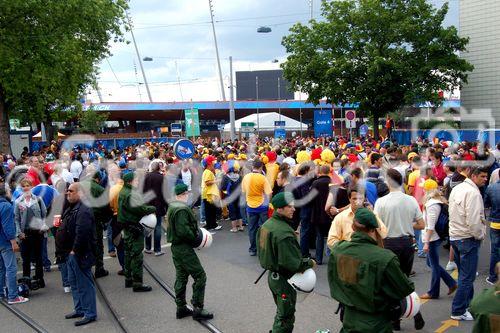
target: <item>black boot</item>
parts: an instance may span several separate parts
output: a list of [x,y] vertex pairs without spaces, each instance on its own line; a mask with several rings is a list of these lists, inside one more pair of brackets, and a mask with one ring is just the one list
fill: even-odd
[[191,316],[193,315],[193,311],[188,308],[185,306],[181,308],[178,308],[176,314],[176,318],[179,319],[189,316]]
[[133,287],[133,291],[136,292],[150,292],[152,289],[152,287],[148,285],[143,284],[141,285],[137,285]]
[[425,326],[425,322],[420,312],[419,312],[415,315],[414,320],[414,326],[416,330],[420,330]]
[[194,310],[192,316],[194,321],[195,320],[208,320],[213,319],[214,315],[206,310],[202,308],[198,307],[194,307]]
[[102,268],[103,269],[96,270],[94,276],[96,279],[99,278],[104,277],[109,275],[109,271],[106,270]]
[[133,281],[129,280],[125,280],[125,288],[132,288],[133,286]]

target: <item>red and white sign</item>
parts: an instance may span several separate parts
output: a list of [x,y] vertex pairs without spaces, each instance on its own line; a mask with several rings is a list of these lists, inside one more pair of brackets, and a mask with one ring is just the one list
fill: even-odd
[[346,128],[356,128],[356,120],[355,122],[356,116],[356,112],[353,110],[347,110],[345,113]]

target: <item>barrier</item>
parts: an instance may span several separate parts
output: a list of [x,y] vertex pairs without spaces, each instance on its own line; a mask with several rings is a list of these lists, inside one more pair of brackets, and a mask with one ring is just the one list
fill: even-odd
[[[75,146],[85,147],[90,149],[91,148],[103,147],[109,150],[116,148],[117,149],[123,149],[126,147],[133,145],[140,145],[146,142],[168,143],[172,145],[181,138],[173,137],[164,137],[160,138],[142,138],[120,139],[109,139],[90,141],[77,141],[69,140],[63,141],[63,145],[68,149],[71,149]],[[32,141],[30,148],[30,151],[34,151],[41,150],[44,145],[48,145],[46,141]]]
[[[433,130],[433,133],[439,140],[454,141],[454,134],[458,136],[458,141],[477,141],[486,142],[490,141],[490,136],[493,144],[500,142],[500,129],[482,130],[448,130],[444,129],[442,130]],[[416,131],[416,137],[420,137],[425,139],[429,138],[432,130],[407,130],[401,129],[393,131],[393,138],[400,144],[407,145],[411,144],[413,137]]]

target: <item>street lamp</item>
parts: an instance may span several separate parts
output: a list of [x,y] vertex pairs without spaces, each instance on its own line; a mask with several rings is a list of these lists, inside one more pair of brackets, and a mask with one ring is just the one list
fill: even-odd
[[262,26],[258,28],[257,31],[259,33],[269,33],[273,30],[269,27],[265,26]]

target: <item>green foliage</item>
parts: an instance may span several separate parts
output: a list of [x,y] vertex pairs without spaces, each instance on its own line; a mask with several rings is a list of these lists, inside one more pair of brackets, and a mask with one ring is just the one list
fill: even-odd
[[90,108],[84,111],[83,110],[78,113],[78,119],[80,126],[80,133],[94,134],[98,133],[105,124],[103,123],[109,118],[109,113],[97,112],[94,109]]
[[428,121],[426,120],[420,120],[418,123],[418,129],[423,129],[421,130],[428,129],[438,128],[453,129],[459,129],[461,124],[457,121],[451,120],[444,120],[432,119]]
[[444,4],[440,9],[436,9],[425,0],[344,0],[330,1],[322,0],[322,14],[324,21],[312,21],[310,27],[298,23],[292,27],[289,35],[284,37],[282,43],[289,55],[286,62],[282,66],[286,78],[295,89],[305,92],[309,95],[309,102],[317,103],[324,97],[335,103],[360,102],[360,110],[375,120],[406,105],[427,101],[438,105],[442,102],[437,93],[441,90],[451,90],[468,81],[466,72],[473,71],[473,66],[458,56],[458,51],[464,51],[468,42],[468,38],[460,38],[455,27],[444,28],[442,24],[448,10],[448,5]]
[[57,120],[64,120],[68,116],[61,111],[74,108],[86,87],[95,81],[97,69],[96,65],[104,58],[109,55],[110,41],[122,41],[123,30],[127,28],[125,18],[125,11],[128,7],[128,0],[0,0],[0,103],[3,107],[2,111],[22,121],[37,122]]

